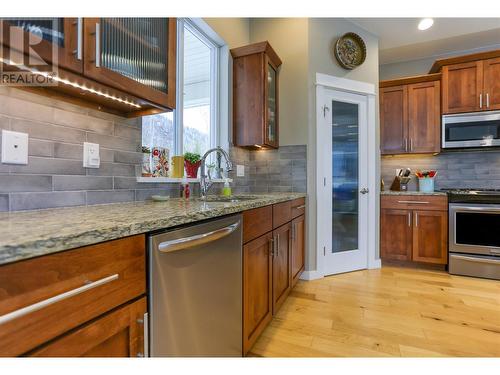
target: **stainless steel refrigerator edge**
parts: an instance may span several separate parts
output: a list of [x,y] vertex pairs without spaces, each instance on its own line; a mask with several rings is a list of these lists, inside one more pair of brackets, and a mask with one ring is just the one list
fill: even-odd
[[234,215],[153,235],[148,238],[149,252],[149,269],[150,355],[154,357],[175,356],[242,356],[242,242],[241,215]]

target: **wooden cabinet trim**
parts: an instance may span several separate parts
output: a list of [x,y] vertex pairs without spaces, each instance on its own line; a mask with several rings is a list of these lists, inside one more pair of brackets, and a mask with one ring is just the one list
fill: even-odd
[[431,74],[441,71],[444,67],[449,65],[453,65],[481,60],[489,59],[493,58],[500,57],[500,50],[493,50],[495,51],[490,51],[478,53],[459,56],[455,57],[439,59],[435,61],[431,68],[429,72]]
[[422,83],[426,82],[439,81],[441,78],[441,73],[434,73],[436,74],[431,74],[415,76],[406,77],[395,79],[388,80],[384,80],[379,82],[379,88],[383,88],[395,86],[399,86],[409,84]]

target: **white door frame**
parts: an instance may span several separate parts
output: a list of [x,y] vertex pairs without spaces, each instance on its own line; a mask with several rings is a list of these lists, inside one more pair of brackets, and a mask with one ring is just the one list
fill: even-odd
[[[368,197],[368,212],[367,265],[369,269],[377,268],[381,268],[381,262],[376,253],[377,249],[376,242],[377,237],[376,232],[376,200],[378,199],[376,177],[376,157],[377,153],[376,146],[376,119],[375,102],[376,96],[375,85],[369,83],[342,78],[316,73],[316,130],[326,122],[322,106],[325,100],[326,90],[331,89],[362,95],[367,97],[368,155],[368,181],[367,186],[369,190]],[[318,219],[316,230],[317,258],[317,276],[325,276],[325,256],[323,247],[321,241],[324,235]],[[320,164],[317,156],[316,161],[316,196],[319,196],[318,192],[323,185],[323,175],[319,173],[319,169]],[[321,132],[316,131],[316,145],[323,143],[318,139]],[[316,198],[316,212],[318,212],[318,205],[320,202]]]

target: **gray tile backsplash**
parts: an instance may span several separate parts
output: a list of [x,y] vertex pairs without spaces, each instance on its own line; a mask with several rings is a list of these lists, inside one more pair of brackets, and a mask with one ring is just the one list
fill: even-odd
[[[127,119],[73,105],[47,97],[7,87],[0,87],[0,129],[4,129],[28,133],[30,138],[29,147],[29,164],[25,166],[0,164],[0,211],[12,211],[58,207],[146,200],[155,194],[179,195],[179,184],[137,183],[135,176],[139,174],[142,157],[140,152],[141,140],[140,119]],[[251,151],[232,147],[229,151],[234,164],[245,165],[245,177],[236,177],[236,170],[229,175],[233,180],[233,192],[240,193],[289,191],[306,192],[306,145],[293,146],[283,146],[278,150]],[[83,145],[86,141],[100,144],[101,167],[97,169],[88,169],[82,167]],[[223,184],[215,184],[210,193],[219,192]],[[200,188],[195,184],[192,188],[192,194],[197,195]]]
[[[451,152],[446,152],[433,156],[431,155],[413,156],[383,156],[381,162],[381,175],[385,182],[386,190],[389,189],[395,174],[395,168],[410,167],[413,172],[419,169],[423,170],[436,169],[438,172],[435,182],[435,189],[448,188],[493,188],[500,189],[500,151],[455,151]],[[415,191],[418,187],[416,177],[413,175],[409,188]]]

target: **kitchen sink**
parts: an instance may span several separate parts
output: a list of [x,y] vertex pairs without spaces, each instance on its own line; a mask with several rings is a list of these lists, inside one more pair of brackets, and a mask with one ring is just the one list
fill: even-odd
[[253,200],[261,198],[258,196],[236,196],[219,196],[213,195],[215,196],[208,196],[204,199],[199,199],[208,202],[219,202],[236,203],[240,202]]

